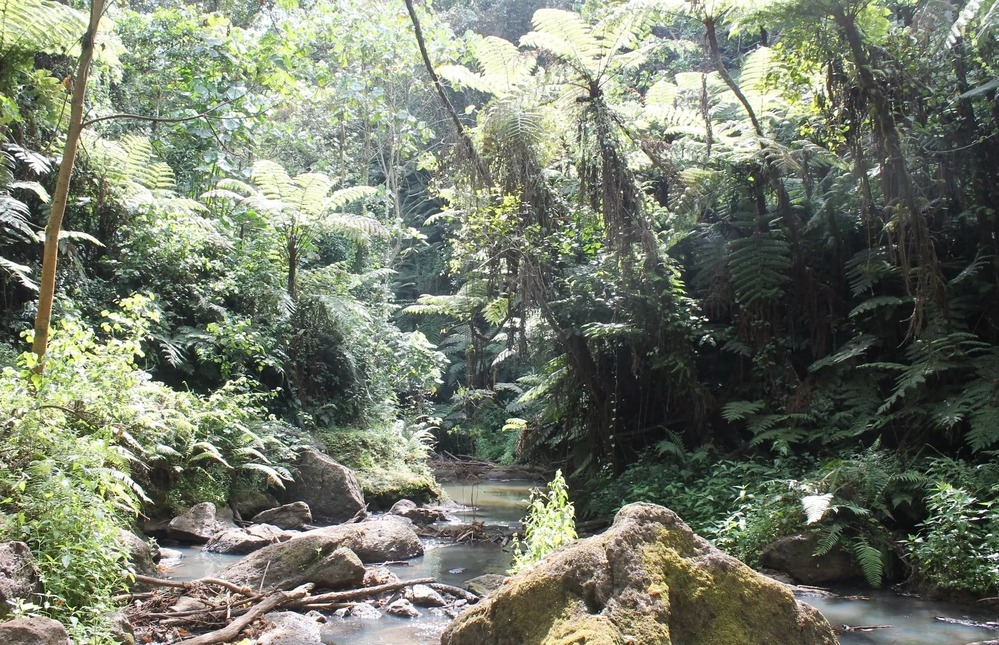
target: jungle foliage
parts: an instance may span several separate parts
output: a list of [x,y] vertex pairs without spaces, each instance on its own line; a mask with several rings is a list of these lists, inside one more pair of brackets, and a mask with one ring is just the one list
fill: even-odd
[[[391,485],[386,460],[412,470],[403,483],[425,484],[424,458],[435,439],[449,450],[560,467],[592,516],[639,499],[666,503],[720,544],[749,560],[781,534],[816,530],[822,551],[841,546],[856,556],[871,583],[907,575],[936,588],[984,594],[998,591],[995,453],[999,448],[999,214],[994,169],[999,167],[999,10],[991,0],[698,0],[438,2],[417,8],[429,71],[402,2],[339,0],[112,3],[101,18],[86,96],[83,133],[62,234],[52,344],[43,370],[25,349],[36,310],[44,231],[62,152],[87,3],[10,0],[0,7],[0,309],[3,425],[1,532],[28,540],[43,562],[74,573],[50,584],[48,612],[90,629],[87,611],[114,595],[121,560],[111,537],[144,505],[179,507],[197,498],[224,500],[235,486],[281,483],[294,446],[318,442],[367,473],[369,491]],[[97,509],[100,529],[80,536],[80,518],[35,513],[58,490],[65,509]]]

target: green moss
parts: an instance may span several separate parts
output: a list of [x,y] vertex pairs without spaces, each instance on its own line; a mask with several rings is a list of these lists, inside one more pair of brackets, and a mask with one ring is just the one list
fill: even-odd
[[788,618],[797,612],[796,602],[790,592],[777,583],[763,578],[742,563],[717,554],[710,556],[710,571],[688,556],[694,552],[683,546],[684,538],[677,539],[678,534],[663,531],[662,539],[643,548],[643,559],[653,581],[653,591],[668,596],[671,607],[669,629],[671,637],[678,642],[697,642],[706,645],[727,645],[733,643],[756,644],[797,641],[799,634],[787,634]]
[[325,451],[333,459],[354,471],[367,501],[373,510],[384,510],[400,499],[410,499],[416,502],[427,502],[437,499],[441,492],[426,461],[426,454],[412,439],[390,428],[361,430],[325,430],[319,436]]
[[624,645],[626,641],[615,625],[607,618],[603,616],[586,614],[586,609],[581,601],[571,602],[553,624],[546,638],[542,641],[542,645]]

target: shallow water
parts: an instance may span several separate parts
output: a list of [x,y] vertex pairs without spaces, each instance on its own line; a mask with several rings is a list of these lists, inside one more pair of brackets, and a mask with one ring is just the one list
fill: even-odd
[[[890,593],[837,589],[842,596],[861,594],[864,599],[800,597],[820,610],[834,627],[892,625],[888,628],[864,632],[843,632],[840,637],[842,645],[963,645],[970,642],[999,638],[999,630],[939,620],[982,622],[999,621],[999,616],[963,607]],[[489,543],[453,544],[432,540],[427,542],[425,555],[410,561],[406,566],[392,566],[392,571],[402,579],[432,577],[444,583],[459,586],[468,579],[487,573],[504,573],[512,557],[498,545]],[[408,619],[385,615],[373,620],[342,620],[332,616],[322,630],[325,645],[437,645],[441,633],[450,621],[441,611],[421,609],[421,618]],[[527,507],[532,482],[495,482],[487,481],[473,484],[448,484],[443,487],[452,500],[464,507],[450,511],[461,524],[473,521],[511,526],[519,523]],[[209,576],[242,557],[206,553],[194,548],[184,548],[182,561],[167,572],[170,577],[183,580]]]
[[[950,623],[939,618],[981,623],[998,620],[999,616],[959,606],[886,592],[859,591],[866,600],[839,598],[800,598],[820,610],[834,627],[891,625],[891,627],[864,632],[845,632],[840,635],[841,645],[957,645],[996,638],[998,632],[989,628]],[[851,591],[836,590],[847,596]]]

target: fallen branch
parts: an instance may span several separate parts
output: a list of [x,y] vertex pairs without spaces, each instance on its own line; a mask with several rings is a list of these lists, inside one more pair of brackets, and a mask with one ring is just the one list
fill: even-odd
[[250,610],[223,628],[191,639],[181,641],[182,645],[214,645],[235,640],[243,630],[261,616],[269,612],[290,604],[306,596],[313,587],[313,583],[306,583],[289,592],[277,591],[270,595]]
[[434,582],[435,578],[422,578],[410,580],[401,581],[346,591],[328,593],[307,597],[294,604],[292,607],[314,609],[318,605],[326,605],[332,603],[338,603],[365,598],[400,589],[417,584],[429,584]]
[[136,582],[140,582],[151,585],[185,589],[186,590],[194,589],[200,586],[209,585],[219,586],[233,592],[248,596],[252,595],[253,591],[247,587],[236,585],[227,581],[215,578],[203,578],[191,581],[175,581],[135,574],[134,577]]
[[470,603],[476,603],[482,598],[474,593],[465,589],[442,583],[434,582],[428,584],[429,587],[439,592],[441,592],[461,598]]
[[855,626],[843,625],[841,629],[835,630],[843,633],[850,632],[863,632],[886,629],[892,628],[894,625],[881,625],[859,626]]

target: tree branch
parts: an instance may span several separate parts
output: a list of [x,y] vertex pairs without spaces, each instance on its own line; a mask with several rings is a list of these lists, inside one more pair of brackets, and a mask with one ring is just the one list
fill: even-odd
[[155,123],[180,123],[205,118],[211,113],[223,107],[234,103],[248,95],[245,93],[237,97],[229,99],[210,108],[199,114],[185,117],[156,117],[127,113],[119,113],[95,118],[83,122],[80,128],[85,128],[100,122],[117,119],[123,119],[138,120]]

